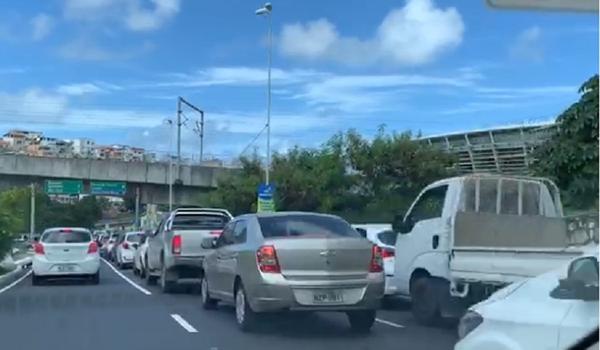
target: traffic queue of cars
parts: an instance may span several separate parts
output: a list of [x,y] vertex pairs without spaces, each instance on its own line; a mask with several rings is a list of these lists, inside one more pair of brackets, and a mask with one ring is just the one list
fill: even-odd
[[[170,293],[181,283],[201,285],[201,301],[204,309],[212,309],[219,303],[234,304],[236,320],[241,330],[251,330],[258,324],[263,313],[282,311],[345,311],[353,330],[368,331],[374,323],[376,311],[384,297],[402,297],[411,301],[413,314],[420,323],[431,325],[446,317],[460,318],[458,349],[515,349],[528,347],[528,343],[519,343],[517,333],[526,324],[532,326],[540,337],[561,337],[556,344],[584,336],[587,331],[598,325],[598,317],[589,312],[598,308],[598,273],[597,242],[580,241],[566,234],[558,190],[549,180],[535,178],[476,175],[441,180],[426,187],[404,215],[399,215],[392,225],[351,225],[337,216],[302,212],[287,212],[248,214],[233,218],[227,210],[206,208],[179,208],[165,216],[154,232],[132,232],[106,238],[101,253],[121,268],[129,267],[149,285],[158,283],[163,292]],[[89,247],[88,254],[97,255],[98,247],[87,242],[87,236],[73,241],[44,234],[40,240],[45,250],[48,243],[78,243]],[[529,310],[524,318],[512,317],[525,303]],[[67,273],[90,271],[79,267],[57,269]],[[34,262],[34,281],[44,273]],[[552,268],[563,271],[543,274]],[[547,314],[549,307],[554,310],[551,317]],[[596,254],[581,255],[590,250]]]

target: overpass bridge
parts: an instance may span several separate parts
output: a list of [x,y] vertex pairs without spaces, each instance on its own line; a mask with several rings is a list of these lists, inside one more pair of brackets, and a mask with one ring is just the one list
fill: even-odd
[[[75,179],[82,180],[84,185],[84,193],[89,193],[90,181],[118,181],[127,183],[127,192],[125,197],[135,197],[138,190],[140,197],[140,202],[146,204],[168,204],[169,192],[169,163],[163,163],[127,162],[112,160],[80,159],[74,158],[52,158],[32,157],[24,155],[0,154],[0,189],[28,185],[34,182],[42,186],[45,180],[56,179]],[[178,172],[176,165],[173,165],[173,202],[178,205],[200,205],[209,192],[217,187],[217,182],[220,177],[235,169],[225,167],[201,165],[181,165]]]

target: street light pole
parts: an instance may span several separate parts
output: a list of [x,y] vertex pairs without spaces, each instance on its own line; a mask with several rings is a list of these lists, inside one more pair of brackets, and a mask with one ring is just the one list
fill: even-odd
[[172,212],[173,202],[173,158],[171,153],[172,149],[173,124],[173,121],[167,118],[164,122],[169,125],[169,146],[168,150],[169,164],[168,177],[169,185],[168,183],[169,189],[169,200],[168,198],[169,206],[169,211]]
[[268,67],[267,98],[267,121],[266,125],[267,137],[267,155],[266,160],[265,181],[266,185],[270,183],[271,150],[271,80],[272,54],[272,3],[266,3],[263,7],[256,10],[255,15],[264,15],[268,17]]

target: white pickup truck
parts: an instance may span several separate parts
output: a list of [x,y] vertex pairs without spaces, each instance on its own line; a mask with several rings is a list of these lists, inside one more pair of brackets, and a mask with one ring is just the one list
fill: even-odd
[[400,295],[411,299],[414,317],[422,324],[434,324],[442,317],[460,317],[465,308],[488,297],[491,293],[512,282],[535,276],[558,267],[581,253],[585,245],[597,245],[597,238],[570,234],[563,213],[558,188],[549,180],[540,178],[491,175],[470,175],[440,180],[426,187],[415,200],[407,213],[396,217],[393,226],[398,235],[396,242],[395,273],[392,283]]

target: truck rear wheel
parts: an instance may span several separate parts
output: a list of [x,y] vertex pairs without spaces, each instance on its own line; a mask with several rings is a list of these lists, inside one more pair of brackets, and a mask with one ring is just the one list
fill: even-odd
[[430,326],[438,324],[441,320],[440,307],[441,302],[439,298],[441,294],[440,288],[442,288],[441,283],[437,283],[436,279],[428,276],[422,276],[413,281],[410,289],[412,309],[413,316],[421,324]]

